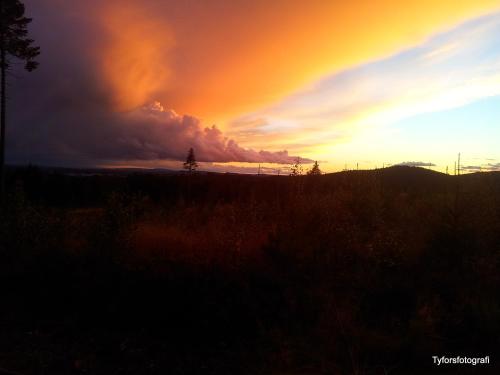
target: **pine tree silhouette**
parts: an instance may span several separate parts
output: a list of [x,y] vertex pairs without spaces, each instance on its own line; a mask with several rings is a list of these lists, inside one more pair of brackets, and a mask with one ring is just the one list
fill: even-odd
[[10,58],[14,58],[25,62],[25,69],[30,72],[37,68],[38,64],[35,59],[40,53],[40,48],[33,46],[33,40],[28,38],[28,34],[27,25],[33,20],[24,16],[25,10],[24,4],[17,0],[0,0],[0,107],[0,178],[0,193],[2,201],[5,194],[5,150],[6,108],[6,89],[7,73],[11,63]]
[[195,158],[194,149],[190,147],[186,161],[183,165],[185,169],[186,169],[190,172],[193,172],[198,166],[198,165]]
[[321,175],[322,173],[319,167],[319,165],[317,161],[316,160],[313,166],[307,173],[309,175]]

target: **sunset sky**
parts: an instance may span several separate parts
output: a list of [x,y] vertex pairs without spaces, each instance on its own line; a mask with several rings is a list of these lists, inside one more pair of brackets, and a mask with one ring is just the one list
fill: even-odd
[[365,168],[402,163],[429,164],[436,170],[452,169],[457,152],[462,152],[464,167],[470,171],[500,169],[500,0],[400,1],[196,0],[114,0],[106,1],[26,0],[27,14],[34,18],[29,30],[42,51],[39,70],[30,74],[16,71],[11,83],[7,153],[9,162],[65,166],[132,166],[177,168],[191,146],[207,170],[254,172],[259,162],[268,173],[287,166],[298,155],[306,162],[318,160],[323,171],[336,171],[345,168]]

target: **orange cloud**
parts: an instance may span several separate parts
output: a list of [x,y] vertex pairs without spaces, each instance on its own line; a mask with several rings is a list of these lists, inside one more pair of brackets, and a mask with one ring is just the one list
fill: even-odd
[[169,62],[170,54],[174,41],[167,22],[150,14],[135,3],[125,3],[118,5],[110,1],[99,13],[103,28],[106,33],[100,58],[104,77],[113,93],[113,103],[116,110],[130,110],[147,102],[167,88],[172,74]]
[[306,84],[324,75],[349,66],[382,57],[421,41],[438,30],[498,7],[498,0],[437,0],[324,1],[301,1],[279,0],[270,2],[261,0],[253,1],[228,0],[168,2],[128,0],[113,0],[99,10],[100,18],[108,33],[103,51],[103,74],[115,92],[115,101],[120,109],[131,109],[151,100],[158,100],[180,113],[194,114],[210,121],[221,121],[273,102]]

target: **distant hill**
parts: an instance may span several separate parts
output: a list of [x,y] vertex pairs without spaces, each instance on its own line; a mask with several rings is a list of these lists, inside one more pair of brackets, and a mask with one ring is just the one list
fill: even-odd
[[365,194],[376,187],[390,194],[437,194],[452,193],[456,191],[476,191],[477,187],[488,186],[500,191],[500,172],[487,172],[453,176],[418,167],[396,166],[373,170],[358,170],[330,173],[319,176],[296,176],[256,175],[228,173],[197,172],[191,175],[184,172],[165,169],[151,169],[129,168],[111,169],[97,168],[87,169],[40,167],[28,167],[9,167],[8,172],[8,183],[11,191],[22,185],[24,192],[32,199],[57,204],[87,205],[100,204],[111,192],[120,192],[145,195],[158,199],[174,199],[188,191],[199,199],[218,200],[246,199],[251,196],[266,200],[279,195],[289,194],[299,188],[302,194],[324,194],[340,189],[356,191],[356,194]]

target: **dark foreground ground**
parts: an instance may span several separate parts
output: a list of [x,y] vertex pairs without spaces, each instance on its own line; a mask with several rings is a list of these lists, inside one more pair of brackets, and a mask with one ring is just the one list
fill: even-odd
[[[140,174],[70,175],[32,168],[9,170],[9,192],[0,223],[0,374],[359,374],[500,374],[500,174],[491,173],[454,177],[416,168],[397,167],[374,171],[354,171],[322,176],[286,177],[222,175],[174,175]],[[490,366],[433,366],[431,356],[490,356]]]

